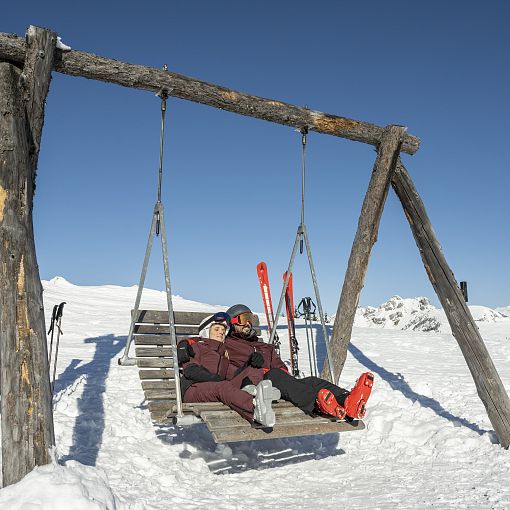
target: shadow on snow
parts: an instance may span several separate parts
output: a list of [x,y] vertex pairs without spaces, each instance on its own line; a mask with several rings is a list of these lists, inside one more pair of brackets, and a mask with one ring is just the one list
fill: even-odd
[[439,416],[450,421],[456,426],[462,426],[466,427],[480,435],[493,432],[481,428],[476,424],[454,415],[445,409],[437,400],[415,392],[405,380],[404,376],[399,373],[393,373],[388,371],[371,360],[360,350],[351,343],[348,349],[355,359],[356,359],[368,369],[386,381],[392,389],[399,391],[407,398],[413,402],[418,401],[422,407],[431,409]]
[[127,337],[119,337],[109,334],[109,335],[85,339],[84,343],[96,344],[94,356],[90,362],[80,365],[82,360],[74,358],[55,382],[55,395],[72,387],[73,383],[82,377],[85,381],[82,395],[78,402],[78,414],[75,421],[72,438],[72,444],[68,454],[59,461],[64,464],[67,460],[76,460],[83,464],[92,466],[96,465],[97,455],[102,443],[105,419],[104,407],[102,395],[105,391],[105,385],[110,367],[111,360],[124,348]]
[[[445,409],[437,400],[415,392],[406,381],[402,374],[390,372],[370,359],[359,349],[350,342],[348,350],[355,359],[369,370],[387,382],[393,390],[399,391],[407,398],[413,402],[418,402],[422,407],[431,409],[439,416],[450,421],[456,426],[462,426],[466,427],[480,435],[488,433],[492,433],[492,431],[483,429],[466,419],[454,415]],[[321,324],[313,324],[312,329],[315,342],[316,355],[318,371],[320,373],[321,369],[327,358],[327,351]],[[330,325],[326,325],[328,334],[331,337],[333,327]],[[298,325],[295,329],[302,329],[306,327],[305,325]]]
[[183,446],[179,456],[184,459],[203,459],[212,473],[217,474],[226,474],[273,468],[306,461],[327,458],[344,454],[344,450],[338,448],[339,434],[335,433],[321,435],[271,439],[255,441],[243,441],[234,443],[220,444],[215,443],[205,424],[199,424],[186,428],[182,428],[171,425],[157,425],[156,430],[156,435],[163,443]]

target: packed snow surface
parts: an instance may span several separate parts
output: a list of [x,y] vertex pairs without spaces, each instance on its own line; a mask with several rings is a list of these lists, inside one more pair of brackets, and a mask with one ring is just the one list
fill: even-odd
[[[387,316],[384,327],[369,318],[383,319],[376,309],[358,313],[348,357],[339,384],[349,388],[361,372],[369,370],[375,374],[375,384],[365,421],[368,429],[360,432],[216,445],[203,424],[182,430],[173,426],[157,427],[152,424],[135,367],[121,367],[117,363],[125,344],[136,287],[78,287],[59,277],[43,283],[47,326],[53,306],[65,300],[54,400],[56,447],[53,464],[37,468],[18,483],[0,490],[0,509],[191,509],[318,508],[322,509],[355,508],[394,509],[439,508],[510,509],[510,452],[500,447],[455,338],[441,329],[446,324],[423,297],[413,303],[395,297],[383,305]],[[486,307],[471,309],[506,389],[510,391],[510,319],[504,316],[510,307],[499,309],[494,316]],[[204,305],[175,296],[174,305],[177,310],[225,310],[226,306]],[[300,369],[309,374],[305,325],[298,321],[297,330],[300,347]],[[141,306],[165,309],[165,293],[145,289]],[[416,331],[411,323],[419,313],[442,324],[437,330]],[[324,360],[325,348],[319,325],[314,323],[314,344],[320,365]],[[283,347],[282,358],[288,358],[286,330],[283,319],[279,331]],[[401,316],[388,317],[400,310]]]

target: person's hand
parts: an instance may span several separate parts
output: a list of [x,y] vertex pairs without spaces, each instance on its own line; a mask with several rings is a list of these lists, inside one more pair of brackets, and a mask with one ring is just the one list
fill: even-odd
[[253,367],[256,368],[262,368],[264,364],[264,359],[261,353],[257,352],[252,352],[254,353],[251,353],[248,359],[248,365]]
[[177,346],[177,352],[178,362],[180,365],[189,362],[191,358],[195,356],[195,353],[193,349],[192,345],[185,340],[182,340]]

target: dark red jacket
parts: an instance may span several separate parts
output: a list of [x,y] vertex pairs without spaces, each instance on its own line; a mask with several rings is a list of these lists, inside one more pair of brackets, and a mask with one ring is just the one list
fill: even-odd
[[[279,357],[273,345],[257,340],[248,340],[235,336],[235,334],[230,334],[225,340],[223,345],[231,363],[237,367],[242,366],[253,352],[260,352],[264,358],[264,364],[263,368],[269,369],[276,368],[287,370],[285,363]],[[255,335],[253,338],[258,339]]]
[[186,363],[182,365],[181,389],[182,395],[190,385],[197,382],[219,381],[225,379],[229,380],[234,377],[238,367],[231,363],[223,343],[212,339],[199,337],[186,339],[191,345],[195,355]]

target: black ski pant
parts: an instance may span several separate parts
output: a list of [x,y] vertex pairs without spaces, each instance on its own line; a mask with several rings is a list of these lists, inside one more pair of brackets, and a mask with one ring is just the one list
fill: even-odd
[[282,399],[289,401],[309,415],[313,413],[315,407],[315,403],[319,390],[325,388],[331,391],[335,396],[338,403],[343,406],[346,398],[350,392],[330,382],[320,378],[312,376],[299,379],[292,376],[283,370],[279,369],[271,369],[264,375],[264,379],[268,379],[272,381],[273,386],[279,389],[281,393]]

